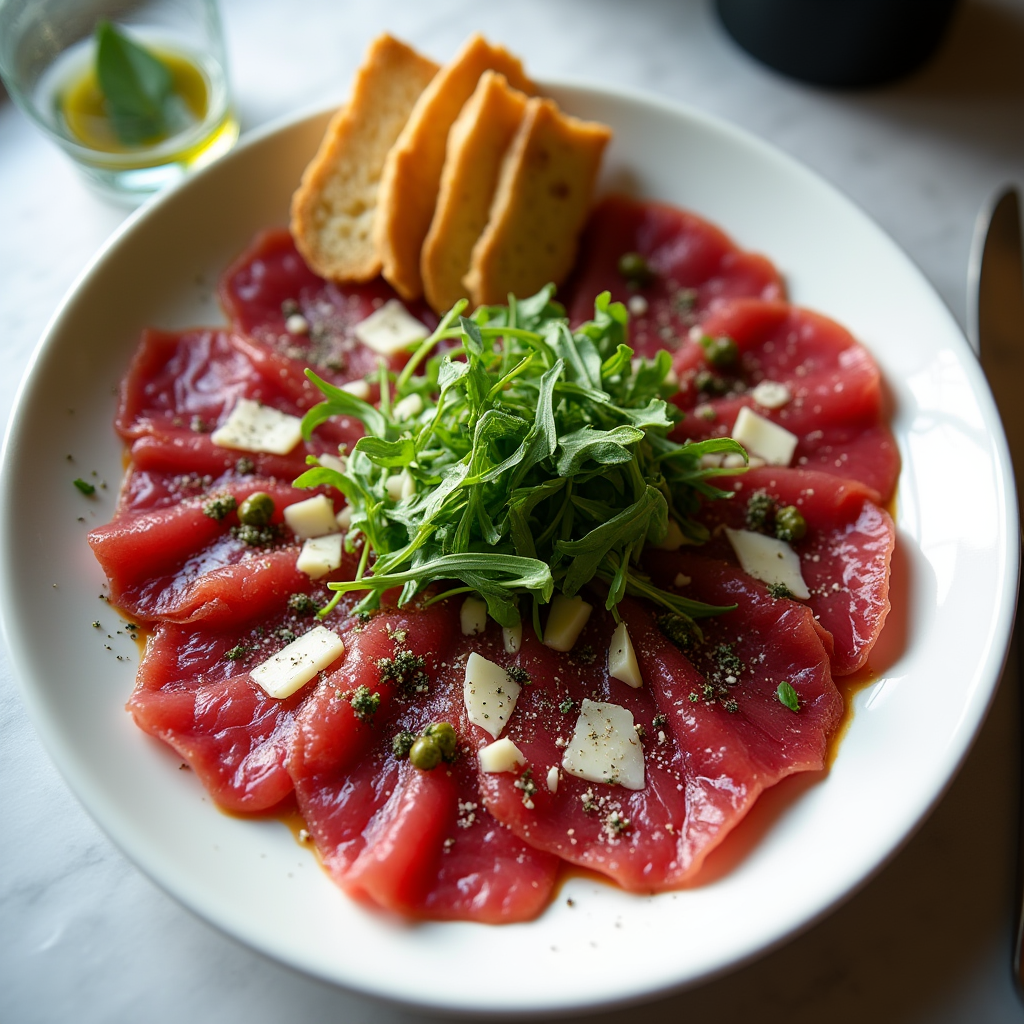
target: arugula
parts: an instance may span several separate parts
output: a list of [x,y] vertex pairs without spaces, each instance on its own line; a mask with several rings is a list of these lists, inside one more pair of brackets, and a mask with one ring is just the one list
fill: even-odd
[[104,95],[111,123],[120,141],[127,145],[136,145],[156,140],[169,134],[169,123],[175,98],[173,77],[167,65],[147,49],[136,43],[109,22],[101,19],[96,26],[96,73],[100,88]]
[[[572,332],[550,285],[536,295],[501,306],[485,306],[466,318],[464,300],[449,312],[396,376],[381,365],[379,409],[305,371],[325,397],[302,420],[305,437],[331,416],[355,417],[367,430],[346,458],[344,472],[309,461],[311,468],[294,482],[301,488],[329,484],[343,492],[352,510],[349,550],[361,536],[363,544],[356,580],[327,584],[338,593],[321,615],[327,614],[344,592],[367,591],[356,610],[377,609],[383,591],[400,586],[399,604],[406,603],[437,581],[456,583],[427,601],[475,591],[486,601],[490,615],[504,627],[519,624],[521,598],[531,597],[533,623],[556,589],[571,597],[590,583],[605,592],[605,607],[613,612],[625,593],[642,597],[690,621],[726,610],[657,588],[638,566],[644,546],[666,540],[673,519],[688,544],[706,540],[707,529],[694,518],[701,498],[730,498],[710,478],[732,471],[700,466],[703,454],[745,452],[729,437],[679,444],[667,436],[683,415],[665,400],[672,392],[670,356],[662,351],[652,360],[636,360],[625,342],[628,313],[605,292],[596,299],[594,319]],[[415,393],[423,400],[420,412],[400,419],[398,401]]]

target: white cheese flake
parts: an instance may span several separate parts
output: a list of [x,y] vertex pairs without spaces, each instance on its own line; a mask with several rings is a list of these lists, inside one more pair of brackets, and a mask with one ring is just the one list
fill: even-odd
[[518,683],[511,679],[504,668],[473,652],[467,660],[464,684],[464,701],[469,720],[497,739],[513,713],[521,688]]
[[309,330],[309,324],[306,318],[300,314],[292,314],[285,320],[285,328],[288,333],[295,335],[307,334]]
[[342,534],[337,532],[305,540],[296,562],[296,568],[313,579],[318,579],[340,567],[342,563]]
[[678,587],[688,586],[692,582],[692,578],[679,571],[674,579],[674,585]]
[[369,383],[365,380],[360,379],[347,382],[341,386],[343,390],[364,401],[369,399],[371,392]]
[[522,645],[522,622],[513,627],[503,627],[503,640],[504,648],[507,654],[514,654],[518,653]]
[[351,528],[352,514],[351,506],[346,505],[338,512],[335,518],[337,524],[340,529],[347,532]]
[[645,784],[645,771],[642,746],[635,730],[633,715],[628,709],[613,703],[594,701],[584,698],[574,732],[566,747],[561,767],[570,774],[585,781],[618,785],[631,790],[641,790]]
[[738,414],[731,436],[751,453],[764,459],[770,465],[789,466],[799,439],[796,435],[744,406]]
[[329,498],[321,494],[285,507],[283,514],[285,522],[298,539],[304,539],[320,537],[329,534],[337,533],[339,529],[332,504]]
[[380,354],[390,356],[404,350],[413,343],[427,338],[431,332],[427,327],[411,315],[399,300],[391,299],[354,327],[354,334],[358,340]]
[[324,453],[317,457],[321,466],[342,473],[346,473],[348,468],[347,462],[347,458],[339,455],[338,456],[328,453]]
[[415,492],[415,480],[407,470],[403,470],[399,473],[391,475],[385,482],[385,487],[389,498],[394,502],[398,502],[412,496]]
[[396,403],[392,409],[392,413],[395,420],[403,420],[410,419],[418,415],[423,409],[423,402],[420,395],[415,393],[407,396]]
[[473,597],[467,597],[463,602],[460,611],[460,621],[462,634],[468,636],[475,635],[485,631],[487,624],[487,605],[483,600]]
[[548,790],[553,794],[557,792],[559,777],[559,770],[557,766],[552,766],[547,773],[546,782]]
[[677,550],[687,542],[676,520],[670,518],[668,521],[668,531],[664,540],[657,544],[650,545],[658,550],[673,551]]
[[317,625],[307,633],[292,642],[251,671],[251,678],[273,698],[283,699],[293,694],[313,679],[317,674],[339,658],[344,652],[344,645],[340,637],[331,630],[321,625]]
[[759,533],[743,530],[734,530],[727,527],[725,532],[743,571],[766,584],[784,585],[796,599],[807,600],[810,594],[801,572],[799,556],[788,543]]
[[300,419],[249,399],[239,398],[226,421],[211,434],[211,441],[216,446],[229,449],[283,455],[290,453],[302,440]]
[[610,641],[608,655],[608,668],[609,676],[619,680],[634,688],[641,688],[643,680],[628,630],[625,622],[620,622],[614,630]]
[[525,757],[516,745],[507,737],[498,740],[480,749],[478,756],[479,764],[482,771],[486,773],[511,772],[517,767],[526,763]]
[[570,598],[562,594],[556,594],[551,603],[551,607],[544,633],[544,644],[555,651],[565,652],[571,650],[590,617],[592,606],[577,595]]
[[751,393],[753,400],[759,405],[767,409],[776,410],[782,408],[791,401],[792,397],[790,390],[784,383],[768,380],[762,380],[754,388]]

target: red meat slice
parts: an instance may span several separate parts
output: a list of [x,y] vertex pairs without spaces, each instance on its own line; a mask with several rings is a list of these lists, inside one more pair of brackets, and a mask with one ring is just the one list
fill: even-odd
[[[161,624],[149,640],[127,708],[141,729],[171,745],[188,763],[217,802],[228,810],[256,812],[276,806],[294,787],[284,764],[294,735],[295,713],[307,695],[303,690],[282,701],[270,697],[249,679],[249,670],[309,628],[311,619],[288,611],[283,599],[276,614],[258,628],[215,631],[168,623]],[[326,604],[325,595],[316,595]]]
[[[273,610],[281,596],[310,588],[310,578],[295,567],[299,546],[293,542],[269,549],[250,547],[231,534],[231,528],[239,523],[234,512],[217,521],[204,514],[202,500],[187,500],[175,505],[119,515],[112,522],[90,532],[88,540],[110,583],[110,600],[127,614],[144,621],[166,620],[214,625],[249,621]],[[281,525],[285,506],[309,497],[309,493],[272,481],[249,478],[227,485],[222,492],[234,496],[238,504],[254,491],[266,491],[275,501],[274,525]],[[352,556],[346,555],[342,568],[324,580],[339,578],[354,571]],[[282,527],[284,542],[292,535]]]
[[[709,852],[736,826],[762,791],[793,772],[822,769],[828,739],[842,715],[842,700],[831,679],[828,654],[810,610],[790,601],[772,601],[763,587],[725,563],[693,557],[689,566],[692,596],[719,604],[738,604],[737,610],[701,622],[705,639],[686,656],[661,634],[651,610],[627,598],[620,604],[645,682],[638,690],[607,676],[606,653],[614,622],[596,608],[572,655],[558,655],[527,635],[517,662],[535,681],[522,692],[507,734],[525,755],[536,791],[526,797],[522,773],[480,773],[489,811],[534,846],[610,876],[628,890],[652,892],[677,887],[692,878]],[[578,779],[561,770],[555,794],[545,784],[550,767],[559,766],[584,696],[628,707],[643,732],[646,786],[640,791]],[[800,709],[796,714],[780,704],[775,692],[784,679],[799,693]],[[726,643],[743,666],[732,685],[719,648]],[[588,647],[597,655],[588,665],[585,655]]]
[[352,444],[362,433],[362,425],[345,417],[320,426],[309,443],[301,443],[286,456],[246,452],[214,446],[209,433],[226,420],[240,397],[258,401],[288,414],[300,416],[322,397],[297,368],[254,345],[251,341],[226,331],[210,329],[173,333],[146,330],[123,383],[115,425],[122,438],[131,444],[131,458],[135,468],[176,474],[218,477],[235,467],[241,458],[249,461],[261,475],[292,480],[305,470],[307,454],[336,453],[339,443]]
[[[824,316],[783,303],[738,299],[716,309],[702,322],[701,332],[713,337],[730,336],[736,343],[741,357],[736,369],[712,372],[711,383],[728,391],[719,398],[697,386],[712,371],[700,342],[688,338],[675,355],[674,364],[681,383],[676,403],[689,414],[676,432],[676,437],[699,439],[730,434],[740,409],[746,405],[799,437],[792,464],[864,482],[887,501],[895,489],[900,463],[896,442],[882,419],[881,375],[872,357],[845,328]],[[773,410],[757,405],[750,390],[765,379],[786,385],[792,397],[781,409]]]
[[[322,683],[300,711],[298,733],[289,765],[301,810],[330,874],[348,893],[405,916],[501,923],[532,919],[547,905],[555,880],[558,858],[530,848],[485,812],[480,804],[474,760],[467,749],[456,763],[424,772],[391,754],[391,738],[403,728],[416,734],[433,721],[449,721],[463,738],[468,735],[457,650],[469,642],[456,632],[451,604],[420,611],[378,615],[364,628],[354,628],[345,634],[347,652],[342,668]],[[346,695],[362,684],[380,696],[380,704],[369,720],[359,719]],[[379,661],[399,655],[424,659],[419,671],[413,662],[402,680],[383,679]],[[429,684],[429,693],[409,694],[418,682]]]
[[[336,384],[362,378],[376,371],[380,355],[356,340],[353,328],[389,299],[398,299],[397,294],[381,277],[369,282],[340,285],[326,281],[312,272],[298,253],[289,232],[280,229],[261,233],[222,277],[219,290],[221,302],[234,327],[248,335],[266,351],[299,371],[310,365],[319,375]],[[423,302],[404,303],[411,314],[433,331],[439,320]],[[301,314],[308,328],[303,332],[289,332],[286,325],[289,315]],[[404,356],[394,361],[396,366],[404,362]]]
[[[573,325],[592,318],[595,296],[609,290],[614,300],[626,302],[639,295],[645,305],[630,318],[630,343],[638,355],[651,356],[661,349],[675,350],[686,338],[690,327],[704,319],[721,300],[741,295],[776,300],[785,296],[785,286],[777,270],[766,258],[740,250],[721,230],[694,214],[663,204],[634,200],[619,195],[607,197],[595,207],[582,240],[577,268],[565,292],[566,305]],[[619,259],[625,253],[639,253],[657,275],[653,281],[642,287],[631,287],[618,270]]]
[[[709,502],[701,516],[711,528],[723,523],[734,529],[744,529],[747,503],[753,492],[764,491],[781,506],[796,505],[808,524],[807,536],[791,545],[800,557],[803,577],[812,596],[804,603],[812,610],[818,623],[834,637],[833,674],[842,677],[864,666],[889,614],[889,565],[895,542],[895,529],[890,515],[875,502],[875,492],[861,484],[820,472],[764,467],[739,476],[715,481],[724,488],[736,491],[735,500]],[[679,556],[660,552],[658,559],[647,559],[653,579],[669,590],[678,571]],[[701,551],[705,554],[736,562],[728,539],[717,535]]]

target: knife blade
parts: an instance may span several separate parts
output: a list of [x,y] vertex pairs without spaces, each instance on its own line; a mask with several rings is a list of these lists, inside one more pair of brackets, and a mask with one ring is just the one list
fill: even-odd
[[[970,336],[1000,412],[1012,459],[1019,510],[1023,508],[1024,482],[1024,247],[1022,241],[1020,201],[1017,191],[1012,187],[1001,190],[979,217],[971,256],[968,317]],[[1017,923],[1011,966],[1018,995],[1024,1002],[1024,783],[1022,779],[1018,829],[1018,871],[1015,908]],[[1004,670],[1004,680],[1016,688],[1022,711],[1018,751],[1024,750],[1024,677],[1021,672],[1021,648],[1024,643],[1024,608],[1018,596],[1014,633]]]
[[1011,187],[1000,191],[990,209],[991,213],[980,221],[986,228],[977,265],[977,286],[970,291],[976,298],[973,320],[976,349],[1000,413],[1013,461],[1019,504],[1024,484],[1024,255],[1022,251],[1020,203],[1016,189]]

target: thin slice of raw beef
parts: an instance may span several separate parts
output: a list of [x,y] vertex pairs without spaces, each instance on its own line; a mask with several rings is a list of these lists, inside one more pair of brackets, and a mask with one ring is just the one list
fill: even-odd
[[[357,340],[353,328],[387,301],[399,297],[381,277],[366,283],[334,284],[319,277],[308,268],[285,229],[262,232],[222,277],[219,290],[221,303],[233,325],[266,351],[300,370],[308,366],[336,385],[376,373],[380,355]],[[404,303],[409,312],[432,332],[439,319],[423,302]],[[393,365],[404,363],[404,357],[396,358]]]
[[[785,296],[785,286],[777,270],[767,258],[743,251],[718,228],[694,214],[666,205],[613,195],[596,204],[581,243],[577,267],[563,295],[573,326],[593,317],[595,296],[608,290],[615,301],[631,302],[630,344],[640,356],[652,356],[660,349],[676,350],[686,338],[691,327],[705,318],[723,299],[738,296],[779,299]],[[642,286],[627,280],[619,270],[619,259],[630,252],[642,256],[655,276]]]
[[129,445],[132,464],[137,469],[188,475],[219,477],[245,460],[260,474],[290,481],[305,471],[307,454],[337,453],[339,444],[352,444],[363,432],[359,422],[342,417],[318,427],[309,443],[300,442],[287,456],[217,447],[209,435],[226,420],[240,397],[260,402],[289,415],[301,416],[323,396],[301,373],[301,369],[264,351],[247,339],[224,330],[209,329],[180,332],[145,331],[122,386],[115,427]]
[[[302,690],[283,701],[270,697],[248,677],[251,669],[312,626],[312,614],[291,609],[285,596],[257,627],[231,626],[216,630],[162,622],[148,640],[137,677],[136,688],[126,706],[140,728],[166,742],[184,758],[219,805],[233,811],[260,811],[274,807],[292,791],[292,780],[284,765],[294,737],[296,711],[309,693]],[[325,605],[329,592],[308,587],[299,593]],[[328,620],[329,625],[342,620],[337,614]]]
[[[731,434],[739,410],[745,406],[798,436],[792,465],[858,480],[877,491],[884,502],[892,496],[901,463],[893,436],[883,420],[881,377],[874,359],[845,328],[825,316],[784,303],[737,299],[715,309],[700,326],[700,333],[712,338],[727,337],[735,341],[739,355],[737,365],[719,369],[710,366],[701,342],[688,337],[673,358],[681,387],[675,401],[688,414],[674,436],[697,439]],[[757,386],[767,380],[783,386],[790,397],[777,408],[759,402]]]
[[[203,622],[210,626],[250,621],[274,610],[281,597],[310,587],[309,576],[295,568],[300,545],[282,523],[284,507],[309,497],[309,493],[275,481],[247,478],[226,485],[221,493],[234,497],[238,504],[255,491],[267,492],[276,504],[271,523],[280,532],[276,542],[268,546],[252,546],[236,535],[239,521],[234,511],[217,520],[204,513],[205,499],[193,499],[136,513],[127,512],[89,533],[89,542],[109,581],[111,602],[129,615],[141,621]],[[354,574],[355,556],[345,554],[343,567],[323,579],[339,579]]]
[[[763,466],[742,475],[715,480],[724,490],[735,490],[735,498],[707,503],[700,517],[713,529],[722,523],[734,529],[747,529],[746,515],[749,499],[756,493],[764,493],[780,507],[795,505],[803,516],[808,527],[806,537],[790,543],[799,556],[802,574],[811,595],[806,603],[821,626],[834,637],[833,674],[845,676],[864,666],[889,614],[889,571],[896,531],[890,515],[876,502],[877,494],[863,484],[821,472]],[[660,551],[657,558],[646,559],[653,578],[662,586],[670,587],[678,571],[678,556]],[[716,531],[700,553],[736,562],[731,545],[722,533]]]
[[[392,738],[403,729],[418,735],[431,722],[446,721],[464,738],[470,734],[463,701],[458,651],[468,643],[459,630],[457,607],[448,602],[423,611],[385,612],[345,632],[346,654],[340,669],[319,684],[298,715],[298,731],[289,764],[301,810],[330,875],[352,895],[406,916],[502,923],[532,919],[547,905],[555,882],[558,858],[531,848],[483,810],[477,787],[475,758],[464,740],[459,760],[424,772],[392,754]],[[376,711],[362,717],[354,710],[350,695],[362,685],[380,698]]]
[[[517,663],[534,681],[524,689],[507,733],[526,757],[527,766],[518,773],[480,773],[489,811],[532,845],[608,875],[628,890],[652,892],[677,887],[694,877],[706,857],[741,820],[762,790],[794,772],[822,769],[828,740],[842,713],[842,700],[832,681],[827,651],[810,610],[790,601],[772,601],[764,587],[725,563],[696,556],[687,563],[688,595],[720,605],[737,604],[736,610],[701,622],[703,643],[692,642],[686,655],[660,632],[654,610],[627,598],[620,605],[644,679],[638,690],[608,676],[606,655],[614,621],[597,608],[571,654],[557,654],[526,634]],[[565,745],[571,739],[583,698],[622,705],[632,713],[645,754],[645,788],[638,790],[576,778],[561,768]],[[799,694],[800,710],[795,713],[778,701],[777,689],[784,680]],[[558,769],[557,789],[552,793],[546,781],[552,768]],[[535,789],[523,788],[526,770]]]

